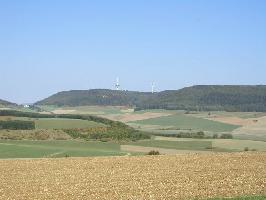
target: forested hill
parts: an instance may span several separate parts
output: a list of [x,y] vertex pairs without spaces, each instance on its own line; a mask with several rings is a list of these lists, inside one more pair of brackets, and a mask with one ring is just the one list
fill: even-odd
[[94,89],[90,90],[76,90],[60,92],[45,99],[36,103],[38,105],[46,105],[69,106],[74,106],[97,105],[105,105],[122,106],[129,105],[127,106],[141,105],[141,102],[144,101],[148,100],[152,95],[151,93],[140,92],[126,91],[121,91],[102,89]]
[[14,106],[17,104],[13,103],[0,99],[0,106]]
[[79,90],[60,92],[48,98],[36,103],[38,105],[47,105],[70,106],[97,105],[129,106],[134,106],[138,109],[155,109],[159,108],[168,109],[201,110],[211,111],[212,110],[241,111],[266,111],[266,86],[214,86],[199,85],[199,86],[188,87],[178,90],[172,90],[159,92],[154,94],[146,92],[119,91],[99,89],[83,91],[85,90]]

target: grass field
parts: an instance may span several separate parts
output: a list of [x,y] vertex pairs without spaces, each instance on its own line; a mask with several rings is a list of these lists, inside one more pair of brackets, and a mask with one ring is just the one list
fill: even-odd
[[174,115],[161,117],[153,119],[149,119],[140,121],[136,121],[134,122],[135,124],[144,125],[158,125],[164,127],[171,127],[181,129],[189,129],[201,131],[220,132],[230,132],[239,127],[239,126],[222,123],[196,117],[188,116],[182,113],[178,114]]
[[153,140],[148,140],[146,141],[141,141],[128,143],[127,145],[131,145],[149,147],[154,147],[170,149],[187,150],[208,150],[211,146],[212,148],[212,142],[210,141],[199,141],[201,140],[195,141],[197,140],[191,141],[171,141]]
[[[146,148],[141,149],[141,147],[149,147],[149,151],[155,149],[160,148],[163,154],[184,153],[188,151],[195,152],[230,152],[243,151],[247,146],[251,152],[253,150],[266,152],[266,142],[258,141],[241,140],[233,139],[197,139],[173,138],[156,136],[153,140],[145,140],[134,142],[124,142],[120,143],[110,142],[84,141],[68,140],[64,141],[56,140],[39,141],[25,140],[0,140],[0,158],[32,158],[55,157],[65,157],[63,156],[78,157],[103,156],[124,155],[130,154],[131,155],[137,155],[133,152],[140,152],[137,154],[144,154],[148,152]],[[131,147],[129,148],[121,148],[126,145]],[[179,151],[167,151],[170,150],[181,150]]]
[[4,140],[0,140],[0,158],[32,158],[55,157],[62,157],[66,156],[76,157],[99,156],[107,156],[124,155],[128,154],[120,151],[120,145],[115,143],[109,143],[111,142],[106,143],[100,142],[87,142],[68,140],[70,141],[20,141]]
[[199,111],[201,112],[191,112],[190,116],[198,117],[202,118],[206,118],[214,116],[234,117],[238,117],[243,119],[252,118],[256,118],[266,116],[266,113],[260,112],[235,112],[217,111],[213,111],[209,112],[203,111]]
[[[130,155],[136,155],[133,150],[131,153],[130,151],[121,151],[120,144],[112,142],[83,141],[68,140],[66,141],[59,141],[55,140],[47,141],[16,140],[0,140],[0,158],[26,158],[61,157],[65,157],[66,155],[72,157],[79,157],[102,156],[126,155],[130,152]],[[208,151],[208,148],[212,146],[212,141],[169,141],[147,140],[148,141],[128,142],[123,142],[122,145],[128,145],[159,148],[166,149],[186,150],[195,151]],[[148,153],[144,151],[138,154]]]
[[187,142],[191,141],[189,142],[195,141],[200,142],[198,141],[206,142],[210,142],[212,143],[212,147],[217,148],[222,150],[223,149],[229,151],[242,151],[247,147],[250,149],[248,150],[265,151],[266,153],[266,142],[262,141],[243,140],[233,139],[201,139],[181,138],[174,138],[157,136],[153,139],[159,141],[168,141]]
[[64,129],[81,128],[100,127],[105,126],[105,125],[91,121],[74,119],[60,119],[50,118],[52,119],[46,118],[48,119],[41,119],[35,120],[35,124],[37,129]]
[[266,199],[266,195],[264,196],[249,196],[243,197],[229,198],[217,198],[207,199],[210,200],[264,200]]
[[266,153],[222,153],[220,154],[198,154],[163,156],[142,156],[130,157],[126,156],[120,157],[84,158],[39,159],[35,160],[0,160],[0,199],[4,200],[9,199],[15,200],[22,199],[37,199],[41,200],[46,199],[99,199],[103,200],[118,199],[136,199],[145,200],[178,199],[184,200],[197,199],[207,199],[221,197],[261,196],[266,195],[266,176]]

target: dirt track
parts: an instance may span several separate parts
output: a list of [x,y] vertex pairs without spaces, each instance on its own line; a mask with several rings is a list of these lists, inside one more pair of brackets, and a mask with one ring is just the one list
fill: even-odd
[[180,199],[203,198],[219,196],[237,196],[257,194],[266,194],[266,153],[236,153],[234,154],[199,154],[145,157],[124,157],[60,159],[24,160],[0,160],[0,198],[5,200],[10,199]]

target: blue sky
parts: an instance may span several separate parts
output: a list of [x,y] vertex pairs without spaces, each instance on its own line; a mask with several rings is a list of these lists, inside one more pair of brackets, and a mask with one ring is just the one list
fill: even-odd
[[130,90],[150,91],[152,80],[156,83],[156,90],[175,89],[200,84],[266,84],[266,1],[262,0],[193,0],[163,0],[136,0],[132,1],[102,0],[93,1],[85,0],[42,0],[38,1],[30,0],[0,0],[0,98],[20,103],[37,101],[58,91],[76,89],[107,88],[113,89],[116,77],[120,77],[122,88]]

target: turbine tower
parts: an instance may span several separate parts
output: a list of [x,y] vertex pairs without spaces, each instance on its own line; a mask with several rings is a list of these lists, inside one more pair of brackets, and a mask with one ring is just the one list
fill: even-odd
[[155,91],[155,89],[154,91],[155,87],[155,83],[153,81],[151,85],[152,93],[156,92]]
[[120,90],[119,77],[117,77],[115,87],[117,91]]

